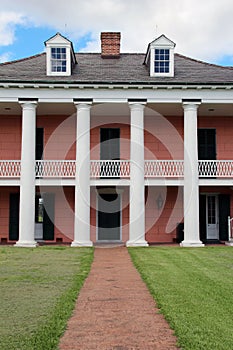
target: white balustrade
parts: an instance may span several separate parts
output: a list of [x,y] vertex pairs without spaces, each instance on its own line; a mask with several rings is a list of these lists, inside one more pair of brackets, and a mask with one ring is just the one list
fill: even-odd
[[182,160],[146,160],[145,163],[145,177],[150,178],[166,177],[171,178],[179,178],[184,176],[184,161]]
[[42,160],[38,161],[37,159],[35,170],[37,179],[41,177],[46,178],[61,178],[59,177],[66,178],[73,178],[75,177],[76,169],[76,161],[74,160]]
[[[38,179],[40,177],[47,178],[74,178],[76,171],[76,160],[36,160],[35,175]],[[130,178],[130,160],[92,160],[90,163],[90,178]],[[145,160],[145,178],[157,178],[161,177],[174,178],[181,178],[184,174],[184,164],[183,160]],[[233,160],[200,160],[198,163],[199,178],[233,178]],[[21,160],[0,160],[0,178],[20,178],[21,172]]]
[[17,160],[0,160],[0,177],[3,178],[19,178],[21,173],[21,161]]
[[227,178],[233,177],[233,160],[201,160],[198,163],[199,178],[210,178],[212,177]]
[[92,160],[90,166],[90,177],[93,178],[129,178],[130,176],[130,161],[126,160]]

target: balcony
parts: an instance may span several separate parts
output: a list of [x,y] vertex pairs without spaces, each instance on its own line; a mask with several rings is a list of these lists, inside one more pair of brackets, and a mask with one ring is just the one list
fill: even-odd
[[38,161],[37,159],[35,167],[35,174],[36,178],[75,178],[76,170],[76,161],[74,160],[42,160]]
[[90,163],[90,178],[130,178],[130,161],[128,160],[92,160]]
[[146,160],[144,166],[145,177],[148,178],[182,178],[184,175],[184,161],[182,160]]
[[20,178],[21,170],[21,161],[19,160],[0,160],[0,178]]
[[231,160],[201,160],[198,162],[198,166],[199,178],[232,178],[233,176],[233,161]]
[[[35,178],[52,179],[74,179],[76,172],[76,160],[37,160],[35,163]],[[120,179],[130,179],[130,160],[90,160],[90,178],[93,179]],[[184,174],[184,160],[145,160],[144,169],[145,178],[170,178],[177,179],[183,178]],[[233,177],[233,160],[200,160],[198,163],[199,178],[232,179]],[[21,171],[21,160],[0,160],[0,179],[20,179]]]

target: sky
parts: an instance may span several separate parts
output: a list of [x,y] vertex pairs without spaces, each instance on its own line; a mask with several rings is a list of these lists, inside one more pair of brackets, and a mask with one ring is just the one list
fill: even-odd
[[102,0],[0,0],[0,62],[9,61],[26,57],[40,53],[44,51],[44,42],[58,32],[65,36],[72,41],[76,52],[100,52],[100,33],[106,31],[121,31],[121,52],[146,52],[148,44],[163,33],[176,44],[175,52],[197,59],[211,63],[229,66],[233,66],[233,0],[227,0]]

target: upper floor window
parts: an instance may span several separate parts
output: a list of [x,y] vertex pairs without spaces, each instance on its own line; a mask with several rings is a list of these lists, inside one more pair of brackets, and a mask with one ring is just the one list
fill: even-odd
[[154,68],[154,72],[157,73],[169,73],[170,63],[170,53],[169,49],[155,49],[155,55]]
[[55,48],[51,48],[51,71],[54,72],[66,72],[67,68],[67,61],[66,48],[62,48],[54,47]]
[[46,48],[46,64],[47,68],[46,68],[48,76],[69,76],[72,74],[72,70],[75,64],[77,63],[72,43],[62,35],[58,33],[52,37],[45,42]]
[[161,77],[174,77],[174,51],[175,43],[173,42],[164,35],[162,35],[149,44],[144,63],[149,67],[150,71],[150,76],[152,77],[156,76]]

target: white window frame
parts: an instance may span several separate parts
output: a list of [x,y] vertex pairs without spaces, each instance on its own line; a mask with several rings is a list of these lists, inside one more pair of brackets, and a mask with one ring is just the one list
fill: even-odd
[[[173,77],[174,75],[174,48],[173,48],[166,46],[154,46],[156,47],[151,47],[150,58],[150,76],[155,77]],[[169,50],[169,72],[155,72],[155,50],[157,49],[162,49]]]
[[[46,50],[47,62],[47,75],[50,76],[70,76],[71,74],[71,58],[70,45],[68,44],[55,44],[55,43],[47,46]],[[66,50],[66,71],[64,72],[57,72],[52,71],[52,48],[65,48]]]

